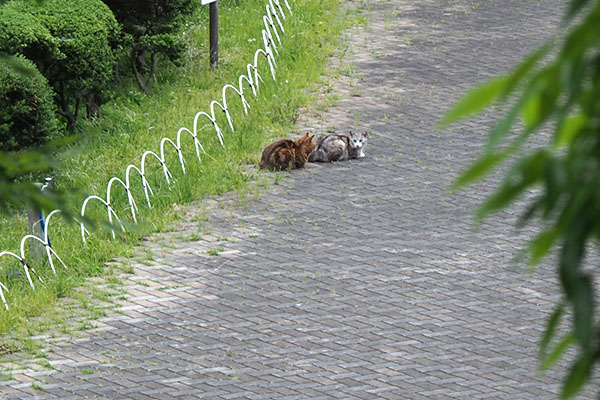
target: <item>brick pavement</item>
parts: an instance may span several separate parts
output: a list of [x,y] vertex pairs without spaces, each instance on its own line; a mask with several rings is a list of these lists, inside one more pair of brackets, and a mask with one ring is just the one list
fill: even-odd
[[[373,1],[362,12],[371,20],[367,30],[351,28],[346,69],[355,72],[331,82],[340,99],[328,112],[306,111],[301,118],[297,133],[309,129],[320,134],[329,130],[368,129],[372,136],[364,159],[328,165],[313,165],[291,174],[241,205],[232,194],[207,201],[189,209],[178,231],[162,234],[143,244],[154,255],[150,266],[131,260],[137,273],[128,279],[129,294],[118,313],[98,320],[100,327],[75,340],[55,343],[48,358],[54,369],[20,371],[12,381],[0,382],[0,390],[4,398],[213,399],[555,399],[561,377],[560,369],[541,377],[536,368],[536,346],[544,321],[558,294],[551,263],[528,275],[510,263],[526,233],[514,231],[515,210],[491,218],[478,232],[472,230],[472,210],[499,180],[497,175],[458,195],[448,196],[445,190],[459,172],[478,154],[483,137],[493,120],[488,114],[436,133],[434,126],[449,104],[472,85],[509,68],[555,30],[560,14],[560,1],[482,0]],[[206,212],[201,241],[193,235],[198,231],[198,215]],[[36,380],[44,391],[31,387]]]

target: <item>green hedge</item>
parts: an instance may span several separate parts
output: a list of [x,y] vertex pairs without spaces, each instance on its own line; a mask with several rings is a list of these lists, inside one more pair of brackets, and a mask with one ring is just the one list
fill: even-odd
[[[56,44],[58,52],[50,52],[53,56],[50,63],[33,52],[19,51],[33,60],[55,90],[57,102],[62,114],[66,117],[70,126],[75,124],[81,107],[87,107],[88,116],[96,116],[101,103],[106,100],[115,65],[115,53],[120,33],[120,28],[110,9],[101,0],[45,0],[39,5],[28,0],[18,0],[1,7],[15,19],[19,18],[26,21],[27,17],[36,20],[21,31],[10,32],[13,42],[18,43],[21,38],[21,48],[27,48],[22,39],[30,38],[25,33],[41,24],[50,34],[52,38],[46,38],[42,43],[50,46]],[[15,32],[22,33],[18,37]]]
[[181,39],[179,32],[183,17],[190,14],[199,1],[194,0],[103,0],[110,8],[123,28],[123,46],[129,48],[129,57],[132,73],[142,91],[149,92],[156,72],[158,56],[159,54],[178,65],[185,50],[185,46]]
[[11,4],[4,6],[0,6],[0,52],[8,54],[21,54],[33,61],[42,69],[65,58],[59,49],[59,42],[41,22],[32,15],[21,11],[17,9]]
[[32,62],[22,57],[16,56],[2,56],[0,60],[0,150],[18,150],[22,148],[41,144],[49,138],[60,133],[60,125],[58,121],[55,107],[52,99],[53,93],[47,81],[40,73]]

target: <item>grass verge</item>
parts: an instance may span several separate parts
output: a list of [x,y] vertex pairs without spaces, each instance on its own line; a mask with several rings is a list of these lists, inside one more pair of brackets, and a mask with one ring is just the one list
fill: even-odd
[[[246,164],[256,164],[263,146],[274,137],[287,137],[301,107],[312,102],[314,89],[319,83],[326,58],[332,56],[340,30],[355,19],[342,17],[338,0],[290,1],[294,14],[286,19],[277,64],[277,80],[273,82],[265,60],[259,69],[264,81],[256,98],[246,87],[246,97],[251,107],[247,118],[237,96],[227,96],[235,132],[229,130],[224,116],[218,120],[225,133],[225,148],[221,148],[213,130],[208,127],[199,135],[207,154],[198,163],[191,138],[184,140],[186,174],[182,173],[175,151],[169,153],[167,165],[174,175],[170,187],[166,184],[161,167],[156,162],[148,169],[147,176],[155,195],[151,198],[152,208],[146,207],[141,181],[131,189],[139,207],[138,224],[132,224],[126,193],[115,185],[112,206],[124,221],[127,231],[118,233],[114,241],[108,230],[94,231],[83,246],[78,226],[57,218],[50,229],[52,245],[68,266],[66,271],[57,263],[57,276],[43,263],[34,266],[45,281],[32,290],[19,270],[21,266],[5,257],[0,260],[0,280],[8,286],[7,298],[10,311],[0,310],[0,342],[11,343],[11,348],[28,349],[26,338],[48,328],[35,317],[52,315],[57,299],[67,297],[87,278],[103,274],[105,263],[113,258],[133,255],[133,247],[142,237],[165,228],[180,217],[173,205],[226,191],[244,189],[253,176]],[[112,176],[123,178],[128,164],[138,165],[145,149],[159,153],[161,137],[175,139],[177,130],[184,126],[191,129],[196,111],[209,111],[210,100],[221,99],[221,89],[225,83],[237,84],[239,74],[245,72],[262,40],[261,35],[265,0],[221,0],[220,5],[220,65],[216,71],[210,71],[208,64],[208,8],[203,7],[190,19],[182,33],[190,44],[184,66],[163,68],[159,73],[152,93],[147,96],[136,90],[133,81],[123,81],[115,100],[102,107],[100,120],[82,126],[80,141],[57,155],[61,162],[53,172],[57,187],[70,192],[67,208],[78,212],[85,197],[90,194],[106,195],[106,185]],[[13,217],[3,217],[0,250],[17,251],[21,237],[27,232],[25,212],[17,210]],[[106,220],[106,208],[91,204],[88,215],[99,221]]]

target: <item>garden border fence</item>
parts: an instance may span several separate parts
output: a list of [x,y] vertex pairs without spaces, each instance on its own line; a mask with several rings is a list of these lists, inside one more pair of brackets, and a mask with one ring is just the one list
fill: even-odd
[[[285,33],[283,22],[287,18],[280,0],[269,0],[265,7],[266,13],[262,18],[264,27],[261,33],[264,48],[258,48],[254,54],[253,63],[247,64],[246,74],[241,74],[238,79],[238,88],[231,84],[225,84],[222,89],[221,102],[213,99],[209,105],[210,114],[204,111],[197,112],[194,118],[192,130],[182,127],[178,129],[175,140],[162,136],[158,153],[148,149],[142,154],[139,166],[131,164],[126,167],[124,180],[116,176],[109,179],[106,188],[106,198],[94,194],[84,198],[79,215],[80,219],[75,218],[80,227],[82,243],[86,243],[86,236],[90,235],[85,223],[86,208],[91,201],[97,201],[106,207],[108,223],[111,227],[111,236],[116,239],[115,228],[125,232],[125,226],[111,204],[111,195],[114,183],[125,189],[133,222],[137,223],[136,214],[139,210],[131,189],[132,187],[131,174],[134,170],[140,177],[147,205],[152,208],[150,199],[154,192],[146,176],[146,161],[149,157],[159,162],[169,191],[173,175],[168,167],[165,149],[167,145],[171,146],[177,154],[182,173],[186,174],[185,159],[182,150],[182,135],[187,134],[192,137],[198,162],[202,162],[201,153],[208,156],[198,137],[199,130],[212,125],[221,146],[225,148],[225,135],[217,122],[215,105],[225,114],[230,130],[234,132],[233,121],[227,105],[227,89],[231,90],[240,97],[246,117],[250,106],[244,94],[244,82],[256,98],[259,88],[259,82],[265,82],[259,73],[258,62],[260,57],[264,57],[268,64],[273,80],[277,80],[275,72],[277,65],[275,58],[279,53],[277,46],[281,44],[281,34]],[[43,283],[43,279],[26,256],[26,244],[32,240],[42,245],[53,274],[57,274],[54,262],[54,257],[67,270],[67,265],[52,247],[49,240],[50,223],[53,216],[61,212],[60,208],[56,209],[41,217],[45,221],[42,238],[32,234],[23,235],[20,244],[20,254],[9,251],[0,251],[0,257],[13,257],[22,265],[25,276],[31,288],[35,291],[34,278]],[[4,294],[10,290],[0,281],[0,299],[7,311],[9,307]],[[199,118],[208,118],[209,123],[198,129]],[[290,17],[293,13],[287,0],[282,0]]]

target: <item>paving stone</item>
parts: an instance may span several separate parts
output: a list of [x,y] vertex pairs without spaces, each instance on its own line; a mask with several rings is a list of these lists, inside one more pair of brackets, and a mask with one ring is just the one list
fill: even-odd
[[[499,182],[499,173],[454,196],[446,193],[453,180],[479,154],[494,117],[488,113],[438,132],[434,127],[450,104],[475,84],[512,68],[522,57],[556,33],[564,5],[559,0],[397,1],[343,2],[347,7],[361,7],[369,22],[367,28],[351,28],[346,34],[349,48],[343,61],[354,73],[330,79],[339,101],[326,111],[306,110],[299,117],[296,133],[359,130],[370,130],[366,158],[331,164],[308,165],[306,169],[285,174],[280,184],[261,189],[261,196],[240,207],[231,193],[187,207],[183,225],[159,236],[174,243],[169,248],[148,240],[142,245],[155,254],[152,265],[133,263],[137,274],[127,279],[128,295],[119,314],[100,319],[102,327],[78,340],[57,344],[51,357],[55,370],[43,375],[46,398],[70,398],[177,399],[512,399],[555,399],[566,363],[542,376],[537,372],[537,343],[547,316],[559,294],[551,260],[530,275],[513,266],[511,259],[535,228],[515,231],[518,207],[491,217],[479,231],[472,230],[473,210]],[[184,221],[202,213],[211,232],[198,241],[181,241],[186,229],[198,229]],[[31,399],[34,393],[16,381],[1,385],[1,399]],[[226,250],[221,256],[209,256],[205,250],[219,246]],[[580,398],[595,398],[590,388]],[[82,374],[81,368],[93,369],[93,375]]]

